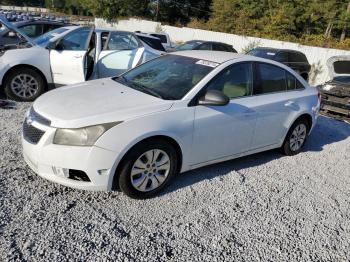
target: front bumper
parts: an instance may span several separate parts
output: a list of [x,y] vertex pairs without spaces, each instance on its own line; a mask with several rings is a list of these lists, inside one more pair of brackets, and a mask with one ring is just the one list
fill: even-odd
[[[90,147],[83,147],[56,145],[52,143],[55,132],[55,128],[48,127],[35,122],[30,124],[31,125],[45,132],[37,144],[30,143],[22,136],[23,155],[24,159],[31,169],[40,176],[50,181],[74,188],[86,190],[101,191],[111,190],[112,186],[112,182],[114,174],[114,166],[119,153],[94,146]],[[82,171],[86,173],[90,181],[81,181],[59,175],[55,171],[56,168]]]

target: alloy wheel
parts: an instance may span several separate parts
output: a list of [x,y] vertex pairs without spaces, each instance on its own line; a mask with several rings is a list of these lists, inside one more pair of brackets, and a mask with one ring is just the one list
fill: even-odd
[[162,150],[158,149],[152,149],[142,154],[135,162],[132,167],[131,172],[131,183],[133,187],[137,190],[142,192],[146,192],[151,191],[161,186],[165,181],[169,174],[170,170],[170,158],[168,154]]
[[39,84],[37,80],[32,76],[28,74],[19,74],[12,79],[11,84],[10,86],[13,93],[19,97],[24,98],[29,98],[35,96],[39,89]]
[[307,129],[305,125],[306,124],[301,123],[300,124],[296,126],[291,135],[290,140],[290,149],[295,152],[296,151],[298,151],[302,146],[306,138],[307,133]]

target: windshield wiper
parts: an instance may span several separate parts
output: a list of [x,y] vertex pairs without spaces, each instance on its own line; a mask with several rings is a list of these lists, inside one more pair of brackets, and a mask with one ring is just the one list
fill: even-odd
[[127,82],[129,83],[135,88],[143,92],[156,97],[163,99],[163,97],[158,93],[154,91],[149,88],[148,88],[141,84],[136,82],[130,81],[131,82]]

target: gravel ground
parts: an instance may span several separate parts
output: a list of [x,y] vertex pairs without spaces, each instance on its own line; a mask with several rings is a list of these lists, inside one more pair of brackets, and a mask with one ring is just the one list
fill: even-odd
[[119,260],[128,261],[221,261],[225,260],[248,261],[262,260],[267,261],[350,261],[350,125],[345,123],[321,117],[303,152],[295,157],[285,157],[275,150],[203,168],[180,175],[160,197],[143,201],[132,200],[118,192],[87,192],[75,190],[51,183],[35,175],[26,165],[21,157],[20,132],[21,121],[29,104],[21,103],[16,110],[0,110],[0,261],[18,260],[43,261],[57,261],[70,260],[93,261]]

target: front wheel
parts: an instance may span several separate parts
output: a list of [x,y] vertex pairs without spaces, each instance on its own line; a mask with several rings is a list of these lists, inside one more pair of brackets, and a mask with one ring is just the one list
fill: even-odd
[[45,88],[45,83],[42,77],[39,73],[32,69],[23,67],[24,68],[19,68],[15,69],[7,76],[4,84],[6,93],[8,97],[17,101],[21,101],[28,102],[33,101],[44,92]]
[[141,199],[149,198],[156,195],[159,192],[167,185],[177,172],[177,153],[173,146],[168,142],[161,140],[154,140],[141,143],[134,147],[127,155],[122,164],[118,179],[119,188],[127,195],[132,198]]
[[295,155],[301,152],[302,148],[305,143],[309,129],[307,121],[303,119],[301,119],[294,123],[290,129],[287,135],[283,145],[282,147],[282,151],[288,156]]

